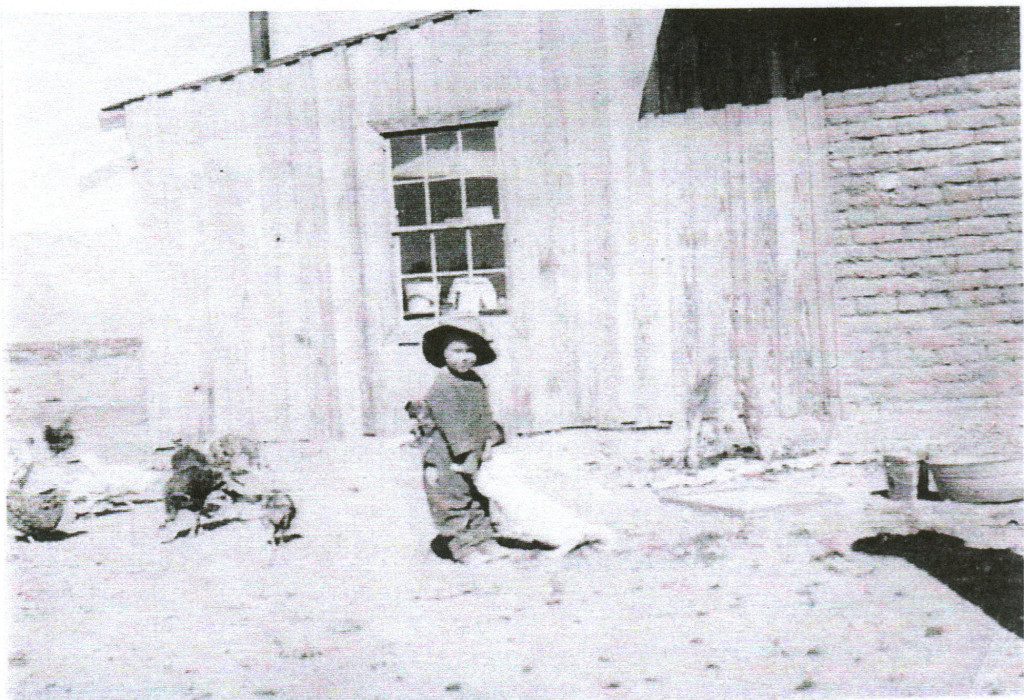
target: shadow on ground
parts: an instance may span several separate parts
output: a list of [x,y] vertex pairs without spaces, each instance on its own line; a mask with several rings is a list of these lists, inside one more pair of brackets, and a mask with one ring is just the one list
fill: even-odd
[[963,598],[977,606],[999,624],[1019,637],[1024,637],[1024,558],[1008,549],[981,549],[966,547],[963,539],[925,529],[912,535],[884,533],[855,541],[852,546],[853,551],[871,554],[901,557],[939,580]]
[[[939,492],[928,490],[919,490],[917,496],[916,495],[917,500],[932,501],[941,501],[946,500]],[[870,495],[881,496],[887,499],[891,497],[890,491],[887,489],[882,489],[880,490],[872,491]]]
[[[498,537],[494,540],[501,546],[508,549],[523,550],[533,550],[550,551],[556,548],[541,542],[520,540],[506,537]],[[441,558],[451,560],[452,554],[449,545],[451,537],[438,534],[430,543],[430,547],[434,554]]]
[[[47,532],[32,533],[31,540],[37,542],[58,542],[87,533],[86,530],[67,532],[60,530],[54,530]],[[25,535],[16,536],[17,541],[27,542],[30,539]]]
[[[210,531],[215,530],[234,522],[244,522],[244,518],[234,517],[217,520],[212,520],[199,525],[199,530]],[[181,538],[187,537],[193,534],[194,527],[190,527],[176,531],[174,536],[164,543],[168,543]]]
[[81,518],[90,517],[101,517],[112,514],[132,512],[130,508],[111,508],[93,512],[89,512],[79,513],[74,516],[76,520]]

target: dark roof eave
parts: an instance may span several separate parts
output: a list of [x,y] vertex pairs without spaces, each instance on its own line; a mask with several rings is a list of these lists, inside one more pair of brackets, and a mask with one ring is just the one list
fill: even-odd
[[330,52],[339,47],[356,45],[367,39],[374,38],[382,41],[402,29],[415,29],[426,24],[442,22],[460,15],[476,13],[481,10],[457,10],[438,12],[373,31],[367,32],[269,60],[263,63],[250,65],[179,85],[173,88],[147,93],[101,108],[100,112],[109,112],[121,109],[130,104],[152,97],[166,97],[183,90],[199,90],[205,84],[230,81],[239,75],[250,72],[260,73],[269,68],[292,65],[302,59]]

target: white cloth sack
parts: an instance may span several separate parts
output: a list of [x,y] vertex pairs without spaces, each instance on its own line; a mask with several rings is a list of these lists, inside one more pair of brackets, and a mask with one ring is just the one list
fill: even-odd
[[546,495],[532,488],[516,475],[517,470],[514,456],[497,451],[491,459],[483,464],[475,478],[477,489],[491,500],[491,517],[501,536],[529,542],[535,541],[556,548],[562,555],[586,543],[609,541],[610,535],[606,530],[585,521],[575,512]]

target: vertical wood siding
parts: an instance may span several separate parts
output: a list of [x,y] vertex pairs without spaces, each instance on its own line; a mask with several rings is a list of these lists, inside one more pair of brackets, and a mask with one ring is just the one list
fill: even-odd
[[712,368],[746,382],[767,415],[829,414],[834,386],[830,369],[831,323],[817,240],[828,225],[820,165],[815,143],[822,123],[820,97],[638,120],[642,89],[651,63],[661,11],[590,11],[464,15],[212,85],[127,105],[127,125],[138,156],[144,226],[162,270],[153,295],[154,415],[168,416],[164,429],[198,428],[193,385],[214,387],[213,430],[239,429],[265,439],[315,439],[329,435],[404,430],[403,402],[424,392],[433,374],[416,344],[430,322],[402,321],[386,142],[369,124],[387,118],[505,107],[497,131],[509,294],[509,314],[486,318],[501,359],[485,369],[498,416],[513,430],[538,430],[568,425],[682,420],[688,387]]
[[689,387],[701,376],[712,372],[736,380],[763,421],[783,421],[803,416],[815,417],[828,426],[835,415],[834,334],[827,279],[831,272],[824,242],[829,232],[829,199],[811,195],[825,190],[824,155],[815,152],[823,123],[820,94],[796,100],[776,99],[765,105],[712,111],[692,110],[684,114],[643,120],[649,142],[634,170],[654,186],[647,188],[649,210],[661,213],[653,222],[666,238],[669,273],[657,256],[650,256],[647,289],[667,297],[650,306],[664,316],[658,323],[674,352],[647,370],[652,376],[671,374],[673,393],[656,390],[656,380],[643,385],[643,392],[663,399],[656,409],[678,420]]

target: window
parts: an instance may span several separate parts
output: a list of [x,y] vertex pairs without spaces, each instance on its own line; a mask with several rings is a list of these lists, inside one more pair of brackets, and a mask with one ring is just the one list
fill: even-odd
[[400,263],[404,318],[408,319],[449,314],[500,314],[506,311],[506,287],[503,230],[498,196],[496,150],[493,124],[476,124],[417,132],[386,134],[390,146],[394,207],[394,234],[399,237]]

